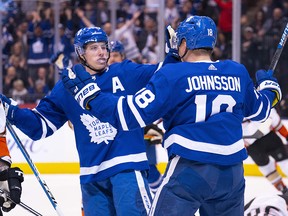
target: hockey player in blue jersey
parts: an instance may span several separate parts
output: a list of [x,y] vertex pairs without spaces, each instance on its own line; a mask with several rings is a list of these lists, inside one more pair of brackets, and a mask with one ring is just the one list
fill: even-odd
[[[7,111],[7,119],[18,128],[31,138],[36,140],[50,136],[65,123],[70,120],[74,127],[77,150],[79,155],[80,167],[80,180],[83,205],[85,216],[105,215],[147,215],[148,211],[151,206],[151,195],[146,177],[146,173],[149,168],[143,136],[143,129],[138,129],[131,131],[119,131],[110,124],[105,122],[102,122],[87,111],[83,110],[64,87],[61,80],[55,86],[49,95],[42,99],[34,110],[25,109],[21,109],[16,106],[11,104],[11,100],[3,95],[0,95]],[[76,34],[74,41],[75,51],[84,68],[88,71],[92,79],[106,92],[112,95],[122,96],[135,93],[146,85],[151,77],[161,64],[153,65],[142,65],[134,63],[128,60],[108,66],[109,53],[108,38],[105,32],[100,27],[81,28]]]
[[244,196],[245,182],[243,172],[243,160],[247,159],[247,154],[242,137],[242,121],[244,117],[257,121],[264,121],[269,115],[270,110],[282,97],[279,85],[271,72],[261,72],[256,74],[258,90],[256,90],[247,70],[244,66],[236,62],[229,60],[215,62],[211,60],[211,54],[216,42],[217,31],[214,21],[208,17],[202,16],[191,16],[179,24],[176,35],[178,47],[178,52],[182,62],[165,65],[154,75],[146,86],[134,95],[118,97],[104,92],[93,81],[83,67],[79,65],[63,70],[62,79],[65,88],[70,92],[81,107],[105,122],[109,122],[120,130],[133,130],[139,127],[143,127],[162,117],[165,133],[163,145],[167,149],[169,156],[169,161],[163,181],[154,198],[149,215],[194,215],[198,208],[201,216],[243,216],[244,208]]
[[[151,192],[152,192],[154,195],[157,190],[162,182],[163,179],[161,174],[156,165],[157,165],[156,150],[156,144],[161,144],[161,143],[163,139],[163,131],[156,125],[158,124],[149,124],[151,125],[147,125],[144,129],[144,137],[146,145],[146,152],[149,164],[149,173],[147,178]],[[119,63],[125,60],[126,58],[125,53],[125,49],[123,45],[120,41],[116,40],[109,41],[110,45],[110,57],[108,61],[108,65],[115,63]]]

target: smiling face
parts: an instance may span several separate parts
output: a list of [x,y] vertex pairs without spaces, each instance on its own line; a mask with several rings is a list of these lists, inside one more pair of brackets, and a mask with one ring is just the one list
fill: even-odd
[[[105,69],[107,66],[107,61],[109,57],[109,53],[107,49],[107,44],[104,42],[91,42],[86,45],[84,49],[85,51],[83,55],[83,57],[86,61],[88,65],[89,65],[95,69],[100,71]],[[87,70],[90,74],[92,73],[93,74],[96,72],[92,70],[87,68]]]

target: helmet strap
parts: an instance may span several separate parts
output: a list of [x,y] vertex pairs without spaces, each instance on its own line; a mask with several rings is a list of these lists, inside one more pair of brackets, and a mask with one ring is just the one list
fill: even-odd
[[[181,60],[182,60],[187,53],[188,51],[187,46],[184,53],[182,56],[179,56]],[[179,54],[179,51],[178,52]]]
[[[85,65],[86,66],[90,69],[94,71],[99,74],[102,74],[106,69],[106,67],[104,69],[100,70],[98,70],[88,64],[85,58],[80,57],[80,54],[79,57],[81,64]],[[106,66],[107,64],[110,57],[110,52],[108,52],[109,54],[108,59],[107,57]]]

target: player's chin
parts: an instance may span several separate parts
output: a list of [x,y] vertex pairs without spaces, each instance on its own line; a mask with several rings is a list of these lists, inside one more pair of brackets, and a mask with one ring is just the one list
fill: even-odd
[[94,68],[98,69],[96,70],[101,70],[106,68],[107,64],[106,60],[105,62],[101,61],[97,61],[97,62],[98,63],[94,64]]

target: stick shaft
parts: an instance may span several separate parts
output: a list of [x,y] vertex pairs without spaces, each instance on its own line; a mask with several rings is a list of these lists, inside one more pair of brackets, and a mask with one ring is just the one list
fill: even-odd
[[21,141],[14,130],[11,124],[7,118],[6,123],[7,127],[9,131],[16,143],[26,160],[33,172],[41,186],[49,200],[52,205],[58,214],[60,216],[64,216],[60,209],[59,208],[58,204],[55,199],[53,195],[45,181],[40,177],[40,174],[38,170],[32,161],[32,160],[29,155]]
[[274,71],[280,58],[282,52],[284,48],[285,44],[287,40],[288,34],[288,22],[285,27],[280,40],[278,44],[277,48],[271,61],[271,63],[269,67],[269,71],[270,70]]

